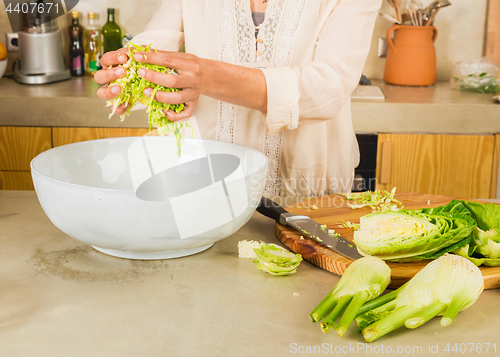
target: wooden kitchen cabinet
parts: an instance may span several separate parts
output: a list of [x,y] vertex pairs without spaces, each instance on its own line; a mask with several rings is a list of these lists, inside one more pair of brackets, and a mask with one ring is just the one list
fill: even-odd
[[30,161],[40,153],[51,148],[51,128],[33,127],[6,127],[0,127],[0,170],[17,171],[30,171]]
[[27,171],[0,171],[0,190],[34,190],[34,187],[30,171],[26,172]]
[[52,128],[48,127],[11,127],[5,126],[0,128],[0,189],[5,190],[34,190],[31,176],[30,165],[31,160],[40,153],[53,147],[88,140],[116,137],[133,136],[141,136],[147,133],[149,129],[123,128],[86,128],[56,127]]
[[55,147],[67,144],[91,140],[116,137],[137,136],[142,136],[148,133],[148,129],[144,128],[87,128],[79,127],[81,128],[69,127],[55,127],[53,130],[53,146]]
[[465,198],[495,198],[498,163],[499,135],[451,135],[397,134],[379,134],[377,157],[377,188],[389,190],[396,186],[399,192],[413,192],[439,194]]
[[34,189],[31,177],[30,168],[30,163],[33,158],[42,152],[52,147],[51,128],[33,127],[12,127],[6,126],[0,128],[0,189],[5,190],[32,190]]

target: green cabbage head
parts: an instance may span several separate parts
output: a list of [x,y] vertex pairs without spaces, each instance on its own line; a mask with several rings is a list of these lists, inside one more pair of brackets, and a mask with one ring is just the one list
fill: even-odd
[[402,262],[410,262],[428,259],[434,259],[447,253],[456,250],[469,244],[471,239],[471,234],[476,227],[476,223],[464,208],[454,200],[448,205],[430,209],[412,210],[402,210],[398,212],[376,212],[361,217],[359,230],[355,231],[353,240],[361,254],[375,256],[387,261]]

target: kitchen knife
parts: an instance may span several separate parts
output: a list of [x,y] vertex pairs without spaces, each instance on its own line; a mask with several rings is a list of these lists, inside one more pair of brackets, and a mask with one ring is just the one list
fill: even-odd
[[302,215],[296,215],[287,211],[277,203],[272,200],[265,197],[262,197],[259,205],[256,210],[260,213],[270,218],[283,225],[292,227],[304,235],[314,240],[335,252],[349,259],[355,260],[363,257],[357,250],[356,246],[352,243],[339,236],[335,237],[331,236],[321,228],[321,225],[309,217]]

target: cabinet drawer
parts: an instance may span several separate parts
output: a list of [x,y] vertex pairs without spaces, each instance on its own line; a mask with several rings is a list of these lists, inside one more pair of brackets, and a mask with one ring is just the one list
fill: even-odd
[[101,139],[115,137],[142,136],[148,133],[148,129],[144,128],[79,128],[60,127],[56,128],[53,128],[53,143],[54,147],[82,141]]
[[0,171],[0,190],[34,190],[31,173],[30,171]]
[[0,127],[0,170],[7,170],[30,171],[30,161],[40,153],[51,148],[51,129],[38,127]]

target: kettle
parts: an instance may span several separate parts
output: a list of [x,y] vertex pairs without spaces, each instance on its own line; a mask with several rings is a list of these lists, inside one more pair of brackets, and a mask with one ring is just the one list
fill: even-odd
[[20,83],[27,84],[44,84],[70,79],[70,71],[65,68],[62,45],[61,33],[54,18],[49,14],[29,13],[22,14],[22,19],[25,30],[18,32],[19,59],[14,66],[14,79]]

